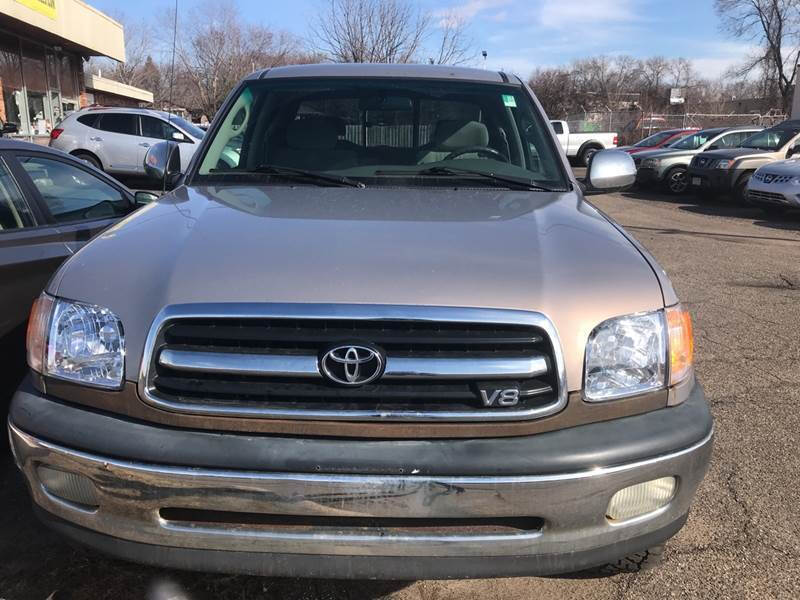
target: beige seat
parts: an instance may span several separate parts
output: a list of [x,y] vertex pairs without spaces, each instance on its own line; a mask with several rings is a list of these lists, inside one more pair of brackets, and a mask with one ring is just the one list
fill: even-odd
[[286,145],[276,150],[273,163],[280,166],[314,170],[324,170],[350,167],[357,165],[357,155],[354,151],[337,147],[340,124],[337,119],[319,117],[294,120],[288,125],[286,133]]
[[[430,144],[420,155],[417,162],[420,164],[441,161],[454,151],[473,146],[487,146],[489,142],[489,133],[485,124],[476,121],[464,120],[441,120],[436,123]],[[465,154],[464,157],[476,157],[478,154]]]

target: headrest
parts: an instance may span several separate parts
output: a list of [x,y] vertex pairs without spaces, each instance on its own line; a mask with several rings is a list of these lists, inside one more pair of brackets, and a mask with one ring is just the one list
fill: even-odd
[[447,149],[456,149],[471,146],[487,146],[489,143],[489,133],[487,127],[482,123],[476,121],[458,120],[442,120],[437,122],[435,128],[432,138],[432,146],[436,148]]
[[333,149],[337,144],[340,127],[339,120],[332,118],[318,118],[314,117],[292,121],[287,128],[287,144],[291,147],[297,149]]

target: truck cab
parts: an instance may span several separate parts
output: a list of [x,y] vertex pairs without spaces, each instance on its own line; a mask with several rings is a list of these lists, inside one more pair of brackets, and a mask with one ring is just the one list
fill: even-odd
[[568,121],[558,120],[550,120],[554,132],[563,150],[568,157],[577,159],[578,163],[583,166],[587,166],[593,155],[600,150],[617,148],[618,142],[618,134],[613,132],[595,132],[581,133],[571,132]]

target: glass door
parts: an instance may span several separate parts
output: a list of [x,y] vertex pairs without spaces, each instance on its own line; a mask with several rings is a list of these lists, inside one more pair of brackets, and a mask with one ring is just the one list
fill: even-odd
[[53,127],[57,126],[64,117],[62,109],[59,80],[59,70],[58,57],[53,53],[47,50],[46,57],[46,63],[47,79],[49,91],[49,109],[52,116],[52,123]]
[[22,61],[23,79],[26,91],[28,121],[26,134],[33,136],[49,136],[52,126],[53,119],[50,104],[46,74],[44,50],[43,46],[22,42]]

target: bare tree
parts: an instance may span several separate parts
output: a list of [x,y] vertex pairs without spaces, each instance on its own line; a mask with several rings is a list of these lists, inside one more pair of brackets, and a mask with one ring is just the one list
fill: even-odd
[[759,46],[760,50],[738,68],[734,70],[734,74],[742,76],[758,71],[768,80],[773,80],[778,89],[784,110],[788,109],[791,102],[800,52],[800,3],[796,0],[715,0],[715,9],[721,20],[722,28],[734,38],[754,43]]
[[105,76],[119,82],[139,87],[142,83],[141,78],[142,69],[152,51],[153,39],[150,28],[145,20],[135,21],[127,19],[123,14],[116,18],[123,24],[125,43],[125,62],[120,62],[110,59],[93,57],[90,62],[90,69],[95,73],[100,72]]
[[449,11],[442,16],[439,24],[440,36],[437,56],[431,58],[432,62],[438,64],[461,65],[472,62],[475,57],[473,42],[468,33],[468,22],[454,11]]
[[360,62],[405,63],[414,61],[422,45],[430,24],[429,16],[421,12],[405,0],[328,0],[311,25],[313,42],[317,49],[335,62]]
[[315,57],[303,52],[297,39],[287,33],[275,32],[263,26],[243,23],[235,7],[229,7],[224,11],[219,11],[217,5],[209,3],[200,7],[196,15],[185,20],[179,28],[181,36],[178,41],[177,50],[176,83],[179,79],[189,88],[192,98],[183,98],[179,101],[185,104],[190,102],[209,116],[214,114],[228,93],[242,77],[257,69],[293,63],[313,61]]

